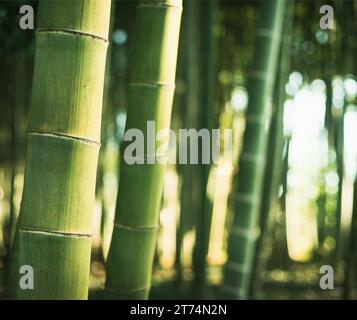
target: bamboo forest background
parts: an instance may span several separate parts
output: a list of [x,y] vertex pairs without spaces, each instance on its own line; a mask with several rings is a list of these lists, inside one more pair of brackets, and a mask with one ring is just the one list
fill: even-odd
[[[154,248],[152,272],[142,282],[152,281],[149,299],[251,298],[256,299],[349,299],[357,298],[357,69],[357,1],[310,1],[196,1],[184,0],[180,32],[171,126],[176,132],[180,128],[233,128],[233,154],[211,165],[169,164],[162,179],[163,192],[157,195],[159,227],[157,242]],[[111,252],[108,257],[116,208],[127,211],[126,202],[140,209],[148,201],[128,169],[120,163],[127,112],[133,107],[128,92],[150,99],[150,94],[142,88],[131,89],[132,74],[140,80],[151,81],[151,75],[139,73],[145,61],[145,52],[157,43],[134,43],[137,24],[145,29],[145,13],[138,14],[138,1],[112,1],[109,30],[109,44],[105,69],[100,151],[96,177],[94,215],[89,282],[84,289],[88,287],[90,300],[107,298],[104,288],[107,274],[107,287],[122,283],[120,277],[131,279],[139,270],[116,269],[117,252],[125,253],[131,250],[139,255],[156,243],[154,238],[144,237],[137,248],[134,240],[124,241],[114,231]],[[30,3],[37,13],[38,1],[0,1],[0,298],[11,297],[10,253],[13,248],[24,185],[26,148],[33,137],[28,134],[30,101],[36,90],[33,81],[47,81],[33,76],[35,55],[35,31],[19,29],[19,6]],[[334,271],[334,290],[322,290],[319,285],[322,265],[331,265]],[[334,28],[324,30],[319,26],[322,4],[334,7]],[[253,72],[264,73],[266,77],[261,83],[252,76]],[[276,35],[271,38],[261,36],[261,27]],[[155,222],[156,212],[147,212],[147,218]],[[175,30],[169,30],[169,37],[175,42]],[[82,165],[91,168],[86,157]],[[44,201],[33,194],[33,201]],[[242,202],[242,194],[251,200]],[[271,108],[264,105],[271,98]],[[128,298],[144,298],[145,294]],[[251,154],[255,160],[247,161]],[[245,270],[238,274],[239,266]]]

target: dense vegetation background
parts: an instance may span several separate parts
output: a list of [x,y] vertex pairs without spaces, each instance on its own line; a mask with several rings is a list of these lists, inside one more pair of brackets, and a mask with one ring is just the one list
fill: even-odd
[[[356,63],[357,1],[292,1],[237,1],[196,1],[184,0],[179,41],[175,94],[172,107],[171,128],[208,128],[233,129],[233,156],[221,156],[217,164],[205,165],[168,165],[163,178],[163,192],[159,194],[159,229],[153,264],[150,299],[240,297],[275,299],[354,299],[357,295],[357,189],[356,184],[357,162],[357,94]],[[14,1],[0,1],[0,278],[0,298],[8,297],[6,289],[10,272],[10,254],[15,235],[23,190],[27,139],[35,54],[35,31],[19,29],[19,8],[24,4],[31,4],[36,12],[38,1]],[[132,54],[135,40],[138,1],[112,1],[110,17],[109,42],[105,72],[99,160],[97,172],[89,285],[89,299],[105,298],[106,261],[111,240],[121,171],[120,158],[127,114],[130,107],[129,96],[130,78],[146,55]],[[334,290],[322,290],[319,284],[322,265],[331,265],[334,270]],[[334,10],[334,28],[325,30],[320,27],[321,5],[331,5]],[[243,191],[258,201],[251,207],[240,205],[237,194]],[[254,238],[248,241],[232,235],[247,225]],[[247,276],[237,277],[230,271],[238,265],[248,269]],[[259,164],[253,168],[244,162],[246,152],[255,156]],[[252,80],[255,71],[267,75],[262,84]],[[262,25],[281,40],[262,36]],[[130,252],[132,242],[119,241],[117,245]],[[259,127],[251,125],[253,117],[261,119]],[[146,196],[137,191],[136,195],[138,203]],[[131,192],[127,192],[120,203],[124,205]],[[252,218],[246,225],[242,222],[247,215]],[[150,50],[150,42],[139,50]],[[264,106],[271,99],[271,107]],[[246,185],[253,181],[254,187]]]

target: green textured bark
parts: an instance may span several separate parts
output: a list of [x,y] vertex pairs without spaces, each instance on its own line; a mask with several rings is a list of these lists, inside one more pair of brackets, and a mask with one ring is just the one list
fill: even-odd
[[[113,234],[107,261],[107,274],[106,287],[109,299],[144,299],[148,297],[151,281],[152,266],[157,236],[160,204],[165,166],[159,163],[147,164],[146,160],[155,156],[147,150],[142,154],[136,154],[137,158],[145,159],[145,164],[128,164],[124,158],[121,163],[119,188]],[[174,92],[176,65],[180,24],[182,8],[182,0],[150,1],[145,1],[138,6],[137,27],[132,60],[132,70],[129,94],[129,103],[126,127],[126,131],[133,128],[142,130],[146,147],[147,137],[147,121],[155,121],[156,132],[170,127],[170,122],[172,103]],[[122,149],[124,153],[129,142],[125,142]],[[159,150],[160,144],[156,144],[155,151]],[[160,154],[156,156],[165,156],[166,151]]]
[[[281,182],[281,170],[283,162],[284,136],[284,124],[283,120],[284,112],[284,104],[286,99],[285,86],[288,80],[290,67],[289,39],[293,25],[294,5],[293,0],[287,4],[284,20],[284,25],[282,39],[280,47],[280,64],[276,71],[277,72],[274,95],[274,101],[273,112],[269,129],[268,148],[266,156],[266,165],[264,175],[264,186],[261,203],[259,228],[260,232],[256,245],[250,296],[260,291],[261,281],[260,276],[266,269],[273,245],[273,234],[276,217],[276,213],[273,209],[274,203],[278,203],[278,193]],[[263,251],[263,248],[272,248],[268,249]]]
[[281,37],[286,0],[277,1],[262,1],[260,8],[260,23],[257,33],[256,44],[251,69],[248,75],[248,86],[249,100],[246,117],[246,126],[243,141],[243,146],[239,161],[238,185],[235,189],[233,198],[234,204],[234,218],[228,241],[228,260],[225,267],[224,274],[223,296],[230,298],[247,298],[253,264],[256,239],[256,234],[261,204],[266,152],[268,137],[265,125],[269,123],[273,87],[279,53],[279,45]]
[[111,0],[40,1],[36,37],[36,51],[29,128],[24,189],[20,213],[18,233],[13,252],[15,273],[21,265],[31,265],[34,271],[34,290],[22,290],[16,281],[18,299],[87,299],[91,243],[92,221],[97,163],[99,148],[104,76]]

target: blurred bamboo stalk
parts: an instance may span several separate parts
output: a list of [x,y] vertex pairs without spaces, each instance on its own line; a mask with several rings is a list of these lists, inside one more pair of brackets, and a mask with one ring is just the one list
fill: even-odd
[[[337,111],[334,121],[334,137],[336,156],[337,173],[339,178],[338,185],[338,189],[336,213],[335,238],[336,243],[334,260],[334,264],[337,266],[345,260],[346,244],[347,237],[346,232],[342,227],[341,223],[342,215],[342,210],[343,188],[345,171],[344,164],[345,160],[344,151],[345,138],[344,136],[345,126],[344,124],[348,101],[345,99],[342,109]],[[354,71],[353,64],[354,64],[353,53],[352,40],[354,36],[353,24],[354,20],[354,6],[353,1],[344,1],[341,5],[342,14],[345,21],[342,31],[344,31],[341,43],[341,71],[343,78]],[[343,263],[342,266],[344,268]]]
[[[182,117],[183,128],[197,128],[199,123],[200,111],[200,42],[199,24],[201,9],[199,1],[195,1],[185,0],[185,11],[183,15],[183,20],[182,41],[183,45],[182,50],[184,57],[182,58],[186,64],[184,67],[185,77],[187,82],[187,86]],[[183,258],[189,256],[190,253],[186,252],[184,242],[188,233],[193,231],[197,222],[199,209],[200,175],[195,164],[187,163],[179,166],[181,178],[180,203],[180,212],[177,230],[176,260],[178,276],[176,280],[181,281],[182,279],[183,269],[188,265],[184,265]],[[187,159],[191,157],[190,149],[188,147],[187,154]]]
[[[210,130],[217,127],[219,119],[215,97],[217,83],[215,77],[216,72],[217,40],[214,31],[215,15],[217,14],[218,4],[216,1],[209,1],[208,3],[200,2],[201,10],[201,16],[200,23],[202,32],[201,41],[201,78],[199,82],[200,86],[200,113],[199,129],[205,128]],[[207,277],[207,257],[209,245],[213,204],[209,199],[207,195],[207,188],[211,165],[199,163],[198,171],[200,176],[200,193],[198,199],[199,203],[197,215],[196,230],[196,238],[194,250],[193,260],[194,280],[193,285],[194,295],[198,297],[203,297],[206,291]],[[199,149],[199,154],[202,158],[202,149]],[[211,143],[217,143],[217,140]]]
[[[279,187],[281,183],[281,170],[283,163],[284,135],[284,124],[283,120],[284,114],[284,104],[286,99],[285,86],[288,81],[291,61],[289,50],[291,33],[294,20],[294,1],[289,1],[287,5],[284,21],[284,25],[280,50],[280,65],[277,69],[275,88],[273,112],[269,132],[268,150],[266,157],[266,164],[264,176],[264,191],[262,197],[260,220],[260,231],[256,246],[253,271],[252,270],[251,289],[251,296],[260,290],[262,283],[259,277],[266,269],[268,260],[272,252],[272,234],[274,227],[276,216],[276,206],[273,205],[278,203],[279,195]],[[262,252],[263,248],[269,248],[266,253]]]
[[248,85],[249,99],[246,117],[246,125],[242,150],[239,161],[238,184],[234,192],[234,212],[233,223],[229,233],[228,248],[228,260],[225,266],[224,275],[224,283],[222,289],[224,297],[231,298],[247,298],[248,294],[254,257],[257,227],[262,196],[265,164],[266,147],[268,139],[266,129],[270,119],[272,94],[276,72],[286,1],[262,1],[260,8],[260,25],[257,31],[256,43],[252,65],[249,75]]

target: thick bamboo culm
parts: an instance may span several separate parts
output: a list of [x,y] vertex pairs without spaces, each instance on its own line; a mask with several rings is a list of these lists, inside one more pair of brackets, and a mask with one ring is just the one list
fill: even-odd
[[30,264],[34,271],[34,290],[24,290],[17,286],[17,296],[21,299],[86,299],[88,295],[88,284],[90,260],[92,223],[97,162],[100,143],[100,135],[103,89],[111,0],[86,0],[64,1],[40,1],[37,21],[35,62],[29,127],[25,178],[18,234],[19,255],[17,267]]
[[248,81],[249,100],[246,117],[246,126],[243,141],[243,145],[239,161],[239,170],[236,189],[233,194],[234,210],[234,215],[228,241],[228,259],[224,272],[224,283],[222,289],[224,297],[231,298],[247,298],[252,270],[258,223],[261,204],[266,152],[266,148],[268,137],[266,129],[270,119],[272,94],[276,72],[286,1],[281,0],[275,1],[262,1],[260,7],[259,26],[257,32],[255,49]]
[[[152,266],[158,229],[160,203],[162,191],[165,165],[159,163],[151,164],[127,164],[124,158],[122,163],[113,234],[107,262],[107,274],[106,287],[109,299],[143,299],[148,297],[151,281]],[[170,127],[171,110],[175,85],[175,77],[182,4],[181,0],[153,0],[141,2],[138,7],[136,35],[132,60],[131,80],[129,92],[129,102],[126,127],[126,131],[132,128],[140,129],[144,133],[145,147],[147,144],[147,138],[156,138],[146,136],[147,121],[155,121],[156,132]],[[147,151],[145,154],[136,154],[137,158],[145,159],[145,163],[155,156]],[[156,156],[165,157],[167,152]],[[157,143],[155,152],[161,146]],[[124,143],[123,150],[128,146]]]

